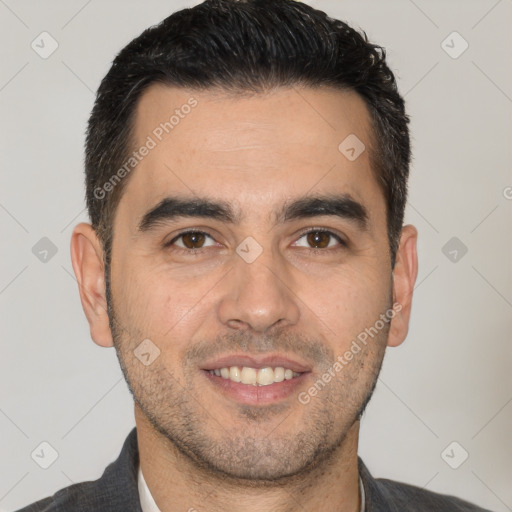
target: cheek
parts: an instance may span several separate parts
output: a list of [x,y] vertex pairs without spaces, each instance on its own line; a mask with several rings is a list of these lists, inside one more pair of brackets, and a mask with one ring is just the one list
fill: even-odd
[[334,272],[325,286],[320,286],[303,298],[305,302],[324,324],[330,338],[335,338],[337,344],[344,346],[367,328],[373,325],[390,306],[391,292],[391,281],[389,277],[384,277],[375,268],[370,272],[368,268],[362,269],[353,267]]
[[142,335],[151,339],[152,329],[155,320],[159,315],[159,305],[162,301],[162,295],[167,288],[157,281],[144,264],[137,264],[134,259],[119,260],[112,268],[112,295],[117,321],[134,337]]
[[[126,266],[124,270],[118,272],[115,290],[113,285],[113,292],[118,320],[124,324],[131,332],[137,332],[148,338],[167,344],[169,339],[189,338],[191,334],[204,319],[208,308],[215,308],[210,299],[214,294],[208,293],[212,286],[209,279],[196,279],[187,275],[186,270],[180,272],[179,277],[170,272],[167,266],[158,267],[152,266],[147,262],[140,261]],[[123,275],[131,276],[123,279]]]

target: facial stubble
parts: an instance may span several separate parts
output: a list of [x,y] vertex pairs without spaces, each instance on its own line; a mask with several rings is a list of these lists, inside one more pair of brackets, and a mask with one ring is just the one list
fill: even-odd
[[295,395],[283,403],[260,406],[233,404],[228,411],[229,422],[217,418],[215,406],[225,407],[225,402],[212,403],[210,390],[202,392],[204,376],[199,374],[198,364],[205,356],[227,350],[234,352],[281,352],[298,355],[316,364],[314,381],[334,366],[335,354],[322,344],[297,334],[276,331],[268,335],[256,337],[247,332],[237,331],[214,340],[205,340],[186,350],[180,367],[172,368],[165,358],[166,347],[173,347],[173,339],[158,343],[163,354],[147,367],[134,356],[134,350],[144,337],[136,328],[120,322],[115,310],[109,280],[106,275],[107,300],[110,326],[118,359],[129,389],[137,405],[154,429],[166,440],[176,453],[200,472],[212,478],[253,487],[277,486],[299,479],[334,463],[349,431],[362,415],[373,394],[382,365],[389,329],[388,324],[307,405],[302,405]]

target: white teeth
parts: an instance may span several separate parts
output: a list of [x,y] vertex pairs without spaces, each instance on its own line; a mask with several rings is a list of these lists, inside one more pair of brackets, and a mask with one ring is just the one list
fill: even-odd
[[265,386],[274,383],[274,371],[272,368],[268,367],[267,368],[263,368],[258,371],[257,376],[257,384]]
[[249,385],[258,386],[264,386],[298,377],[301,374],[293,371],[282,367],[271,368],[273,367],[267,367],[259,369],[248,367],[240,367],[235,366],[231,367],[225,367],[220,369],[210,370],[210,373],[223,378]]
[[241,373],[241,381],[243,384],[247,384],[256,385],[257,381],[257,373],[255,369],[253,368],[247,367],[243,367]]
[[241,377],[239,368],[235,366],[230,368],[229,369],[229,379],[235,382],[239,382],[241,381]]
[[284,380],[285,376],[285,371],[283,367],[276,367],[274,371],[274,381],[277,382],[281,382]]

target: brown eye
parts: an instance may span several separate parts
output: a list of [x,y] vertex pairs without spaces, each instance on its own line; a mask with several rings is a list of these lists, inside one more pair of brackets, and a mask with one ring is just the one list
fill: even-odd
[[171,249],[175,248],[180,250],[193,251],[209,247],[215,245],[215,240],[207,233],[199,231],[186,231],[177,236],[164,246]]
[[310,249],[317,250],[327,249],[331,250],[342,249],[346,247],[347,245],[341,237],[330,231],[318,229],[314,229],[302,234],[294,245]]
[[331,239],[331,235],[326,232],[315,231],[307,234],[307,241],[312,247],[317,248],[324,248],[328,247]]
[[181,236],[182,241],[184,246],[189,249],[197,249],[202,247],[204,243],[206,238],[204,233],[198,232],[190,232],[182,235]]

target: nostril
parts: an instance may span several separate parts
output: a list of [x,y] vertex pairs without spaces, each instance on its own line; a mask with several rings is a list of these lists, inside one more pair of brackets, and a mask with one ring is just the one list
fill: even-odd
[[244,329],[248,329],[249,325],[241,320],[237,319],[229,319],[227,323],[228,327],[239,330]]

